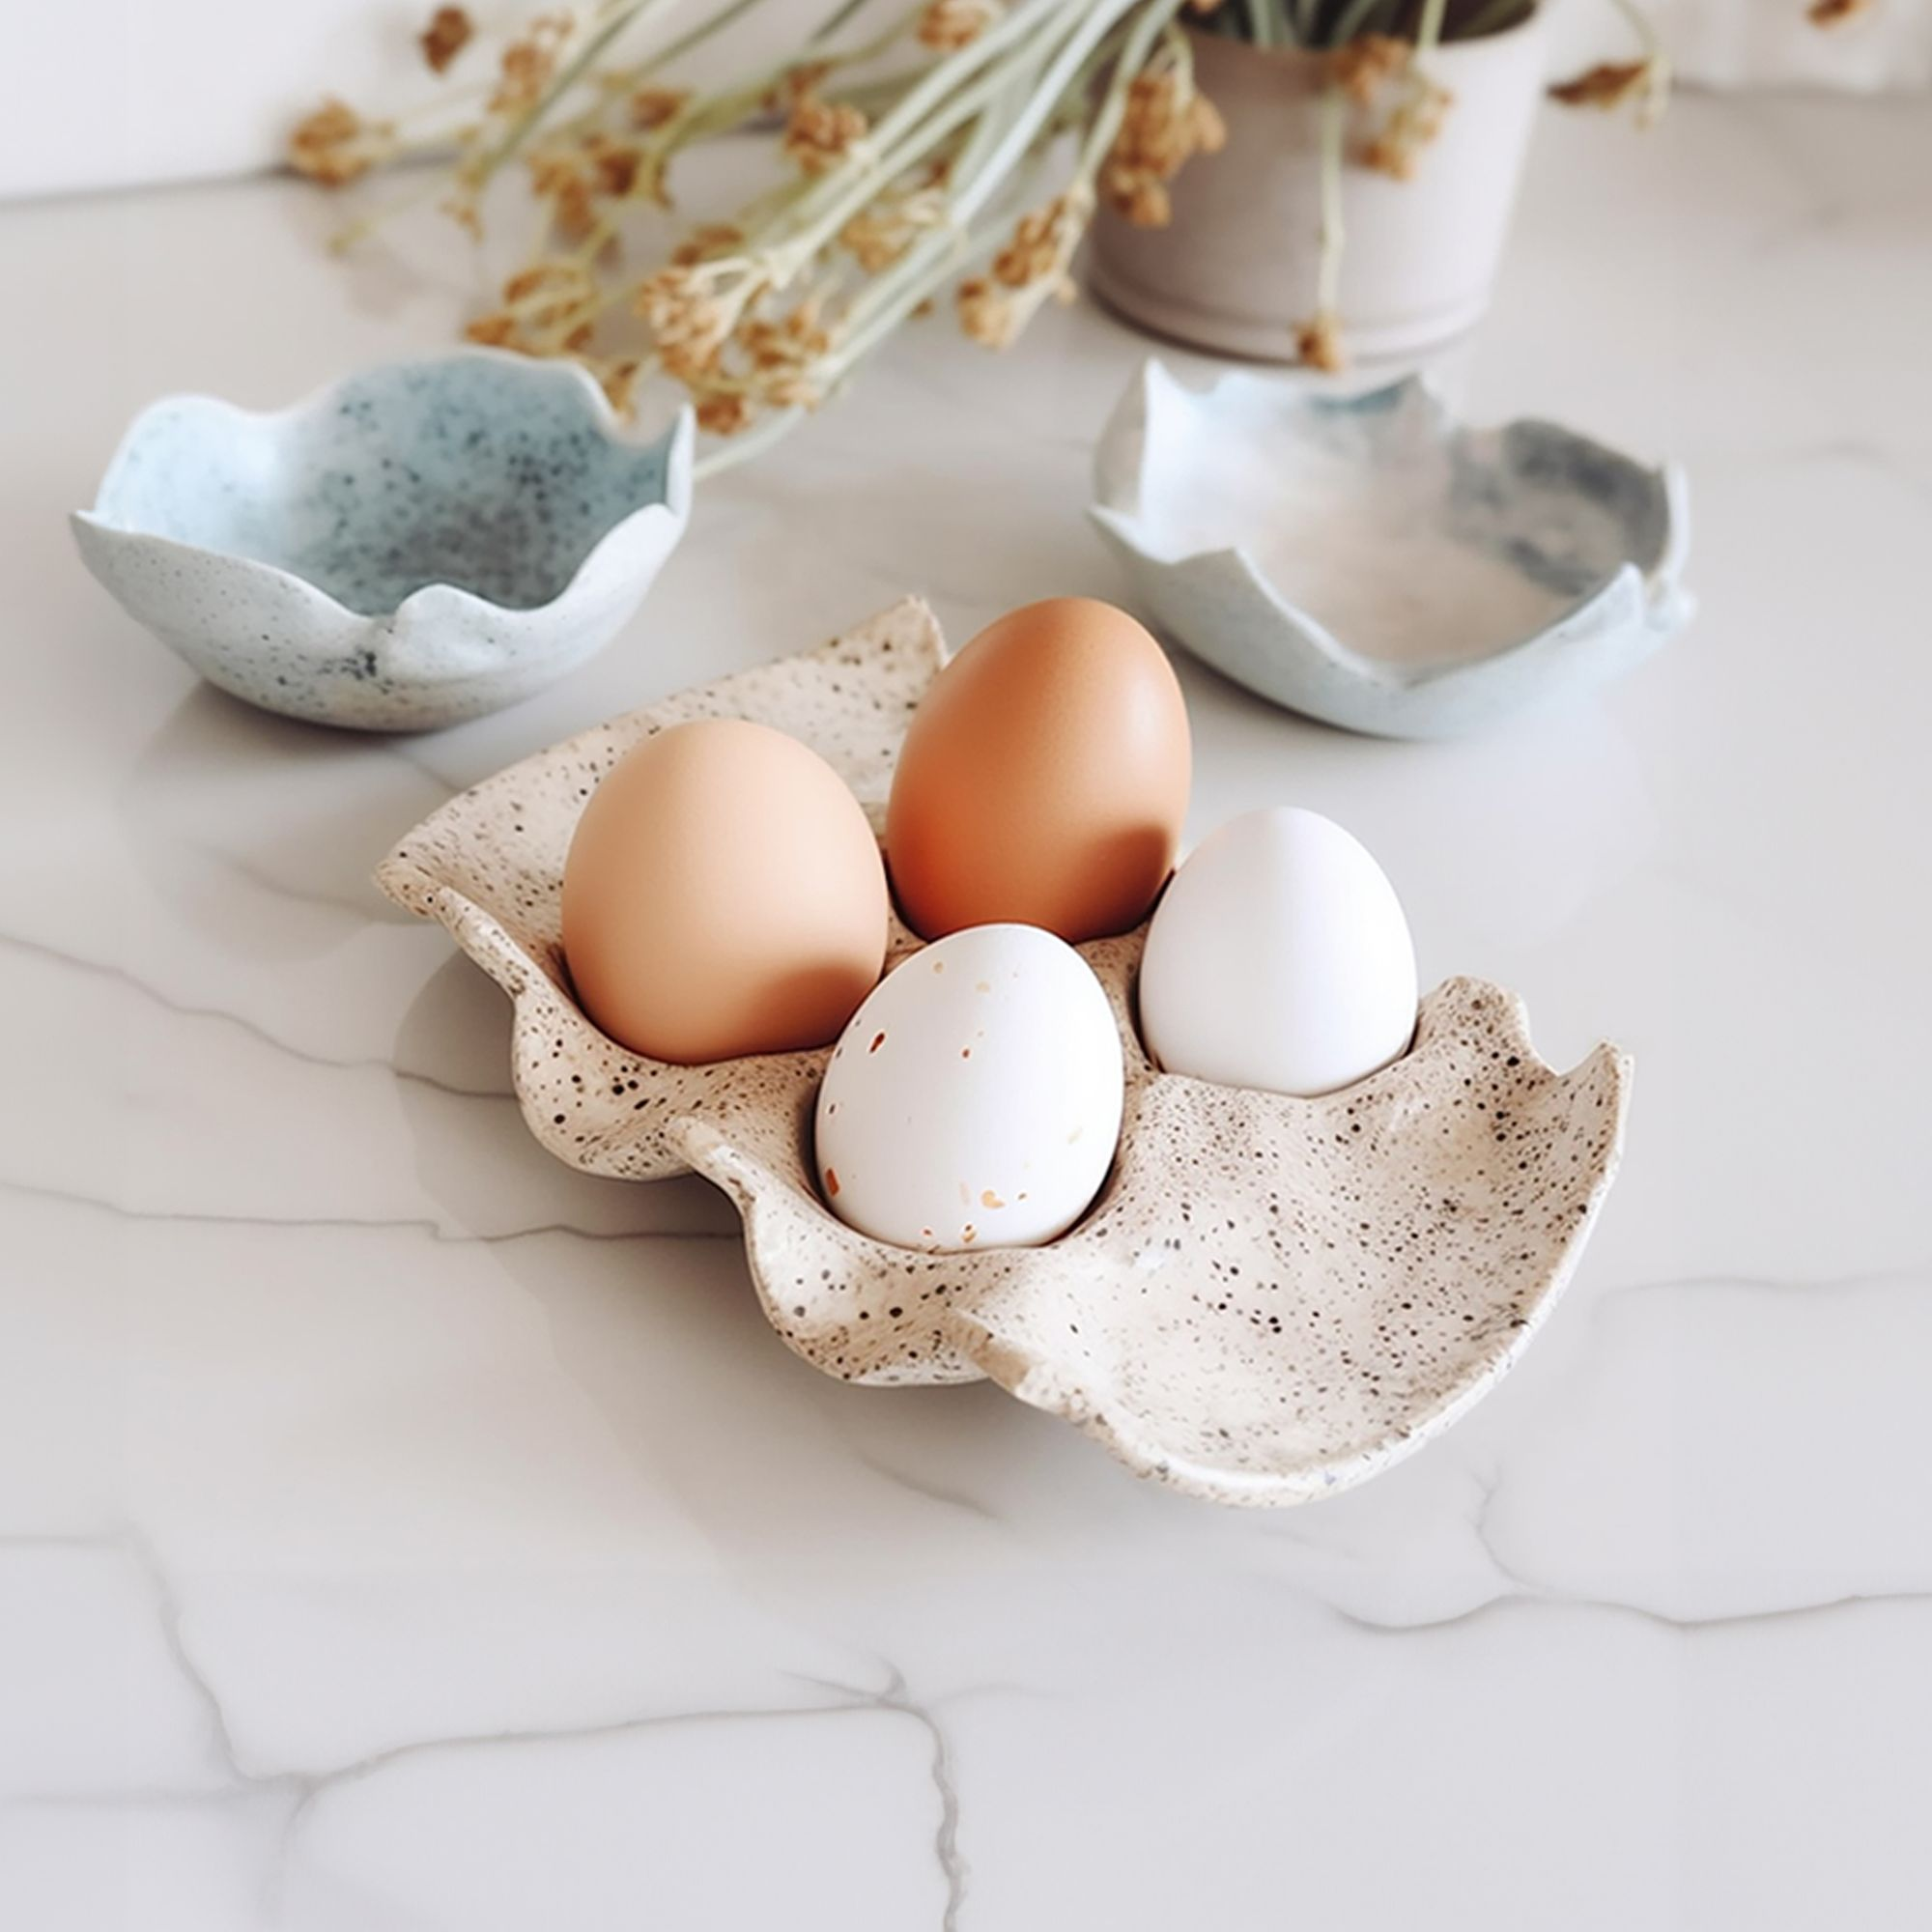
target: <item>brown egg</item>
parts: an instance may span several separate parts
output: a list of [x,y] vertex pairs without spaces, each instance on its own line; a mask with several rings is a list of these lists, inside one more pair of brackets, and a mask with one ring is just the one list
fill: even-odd
[[582,815],[567,858],[562,894],[563,943],[570,974],[584,1010],[607,1035],[640,1055],[685,1065],[832,1042],[880,976],[887,945],[889,899],[879,848],[861,806],[833,769],[805,745],[767,725],[713,719],[665,728],[636,747],[603,779]]
[[890,801],[886,845],[894,892],[906,922],[929,940],[976,924],[1009,922],[1039,925],[1073,943],[1129,929],[1146,916],[1173,866],[1187,805],[1191,769],[1190,729],[1179,682],[1154,638],[1125,612],[1095,599],[1062,598],[1026,606],[1002,617],[972,639],[939,676],[912,721],[899,759]]

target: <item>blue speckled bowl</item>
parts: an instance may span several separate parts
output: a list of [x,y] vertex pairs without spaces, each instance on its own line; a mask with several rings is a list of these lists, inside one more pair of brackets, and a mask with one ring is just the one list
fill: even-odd
[[631,616],[689,521],[693,433],[689,412],[647,446],[627,440],[596,384],[581,368],[478,349],[365,369],[284,412],[256,413],[206,397],[170,397],[148,408],[127,433],[90,511],[71,519],[86,565],[127,610],[213,683],[251,703],[297,718],[353,728],[415,731],[484,715],[530,695],[596,653]]
[[1120,403],[1096,449],[1094,522],[1127,567],[1149,614],[1192,653],[1277,704],[1361,733],[1435,739],[1484,727],[1519,710],[1577,696],[1625,671],[1659,647],[1690,613],[1679,580],[1688,543],[1686,486],[1675,468],[1651,469],[1555,424],[1522,419],[1492,430],[1462,426],[1420,378],[1341,400],[1289,379],[1236,372],[1196,394],[1150,361]]

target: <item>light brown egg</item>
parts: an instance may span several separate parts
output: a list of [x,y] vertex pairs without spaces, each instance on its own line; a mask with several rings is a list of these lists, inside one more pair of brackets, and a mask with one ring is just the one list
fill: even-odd
[[1123,611],[1097,600],[1062,597],[1009,612],[973,639],[937,679],[913,720],[896,768],[885,840],[893,888],[906,922],[929,940],[973,924],[1010,922],[1039,925],[1072,943],[1127,930],[1145,917],[1172,868],[1187,806],[1191,770],[1190,733],[1182,693],[1162,650],[1148,631]]
[[770,726],[734,720],[709,720],[668,727],[639,744],[603,779],[582,815],[568,855],[562,892],[563,945],[571,977],[584,1009],[606,1035],[652,1059],[689,1064],[829,1044],[878,980],[887,947],[889,899],[879,848],[862,808],[834,770],[808,747]]

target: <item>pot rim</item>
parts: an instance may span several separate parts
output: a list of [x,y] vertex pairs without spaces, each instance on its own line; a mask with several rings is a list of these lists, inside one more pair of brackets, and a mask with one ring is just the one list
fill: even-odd
[[[1195,46],[1208,45],[1231,58],[1254,57],[1258,61],[1301,70],[1320,65],[1333,49],[1293,44],[1263,46],[1243,38],[1211,32],[1187,19],[1181,29]],[[1546,0],[1535,0],[1528,13],[1512,24],[1478,35],[1438,43],[1431,51],[1429,59],[1462,61],[1475,57],[1477,50],[1509,45],[1540,32],[1549,10]]]

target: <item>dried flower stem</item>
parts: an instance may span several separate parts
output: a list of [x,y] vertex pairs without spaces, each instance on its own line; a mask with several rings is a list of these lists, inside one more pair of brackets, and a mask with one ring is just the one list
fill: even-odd
[[[498,72],[482,112],[460,129],[452,214],[476,230],[482,189],[514,157],[526,163],[546,219],[537,253],[504,282],[497,307],[471,322],[472,339],[582,362],[623,411],[652,371],[684,386],[704,428],[731,437],[707,469],[764,446],[840,386],[890,333],[957,275],[959,319],[975,340],[1004,347],[1048,300],[1071,296],[1070,264],[1096,204],[1103,199],[1142,224],[1168,217],[1168,183],[1192,153],[1219,148],[1226,131],[1196,85],[1189,43],[1174,23],[1184,0],[838,0],[807,42],[719,85],[694,88],[674,77],[678,62],[759,6],[762,0],[703,0],[704,12],[664,45],[613,60],[618,36],[649,29],[676,0],[580,0],[588,15],[575,20],[552,7],[498,45]],[[625,271],[616,251],[644,211],[668,206],[667,173],[688,149],[779,116],[778,171],[722,223],[698,228]],[[386,162],[398,150],[394,129],[333,105],[304,124],[309,172],[338,182]],[[1279,36],[1309,42],[1337,12],[1332,0],[1258,0]],[[1414,0],[1438,30],[1467,0]],[[1323,245],[1340,248],[1339,208],[1330,201]],[[867,4],[880,7],[878,27],[846,32]]]
[[[1038,90],[1009,129],[1003,143],[983,168],[975,184],[958,197],[957,206],[961,219],[970,220],[1034,137],[1062,94],[1108,30],[1140,0],[1087,0],[1075,9],[1077,25],[1061,48]],[[1156,0],[1154,32],[1172,16],[1173,7],[1168,0]]]
[[[1014,84],[1009,71],[980,72],[948,100],[942,91],[920,87],[869,134],[864,156],[848,181],[832,177],[802,198],[780,226],[783,234],[781,257],[787,269],[780,285],[787,283],[800,265],[835,237],[891,181],[929,155],[943,140],[979,116]],[[987,65],[970,58],[1003,33],[1007,42],[1039,35],[1040,42],[1027,51],[1037,54],[1073,15],[1084,23],[1076,38],[1089,42],[1138,0],[1036,0],[1035,7],[1013,14],[938,66],[965,63],[968,71]],[[985,196],[955,187],[952,203],[955,223],[969,222]],[[1042,96],[1055,85],[1051,71],[1037,84]],[[990,174],[990,165],[976,171],[981,181]],[[1058,92],[1037,108],[1042,114]],[[904,111],[916,104],[924,118]]]
[[[953,173],[960,185],[946,228],[921,240],[894,269],[875,280],[850,307],[841,343],[822,367],[827,384],[837,384],[967,259],[991,251],[990,240],[970,252],[963,248],[967,227],[988,196],[1007,181],[1012,152],[1038,138],[1065,88],[1112,28],[1139,0],[1115,0],[1111,7],[1061,9],[1060,40],[1044,51],[1034,47],[1035,67],[1008,79],[975,128]],[[1145,60],[1153,42],[1168,25],[1182,0],[1158,0],[1136,22],[1116,64],[1113,79],[1076,162],[1073,183],[1065,193],[1081,227],[1093,203],[1093,179],[1118,129],[1128,83]],[[1051,292],[1058,277],[1042,278],[1019,296],[1029,314]],[[713,469],[738,461],[742,439],[724,446],[710,463]],[[1079,236],[1076,225],[1063,244],[1067,255]],[[1043,72],[1037,71],[1040,59],[1051,59]]]
[[516,116],[497,142],[465,166],[465,178],[472,189],[481,189],[515,153],[554,102],[565,95],[584,77],[597,58],[622,34],[644,17],[676,0],[622,0],[608,8],[602,24],[594,28],[578,49],[559,68],[546,91]]
[[1651,126],[1662,113],[1667,101],[1672,82],[1672,67],[1667,49],[1652,21],[1635,0],[1612,0],[1638,41],[1646,76],[1646,85],[1638,118],[1642,125]]
[[1320,105],[1320,216],[1317,315],[1339,315],[1339,279],[1346,236],[1343,208],[1343,172],[1348,99],[1341,85],[1331,82],[1324,87]]

